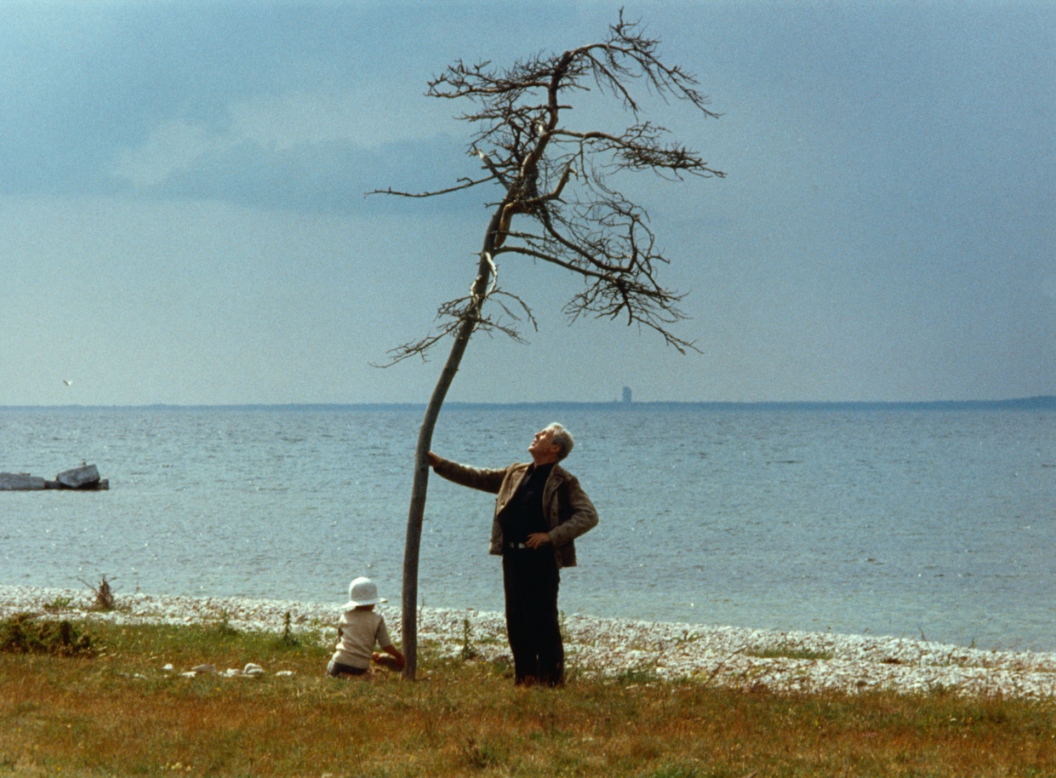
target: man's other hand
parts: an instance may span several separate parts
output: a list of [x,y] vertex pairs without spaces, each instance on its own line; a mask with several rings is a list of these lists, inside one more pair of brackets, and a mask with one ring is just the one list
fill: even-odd
[[526,543],[527,547],[534,550],[551,543],[549,533],[533,533],[528,536]]

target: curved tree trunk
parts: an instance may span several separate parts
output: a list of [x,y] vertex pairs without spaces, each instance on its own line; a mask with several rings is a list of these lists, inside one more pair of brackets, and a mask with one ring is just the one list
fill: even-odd
[[501,214],[501,205],[491,220],[471,294],[473,301],[458,329],[450,352],[430,399],[420,428],[415,457],[415,470],[407,526],[403,572],[402,609],[402,646],[406,659],[404,678],[415,680],[417,665],[417,595],[419,552],[429,476],[428,454],[436,422],[448,390],[456,374],[468,343],[476,327],[491,278],[492,266],[490,256],[494,246],[494,238]]

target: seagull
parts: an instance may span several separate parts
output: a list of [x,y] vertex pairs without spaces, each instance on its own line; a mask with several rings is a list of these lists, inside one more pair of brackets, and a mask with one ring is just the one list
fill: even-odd
[[67,387],[72,386],[73,382],[72,380],[64,379],[63,378],[63,382]]

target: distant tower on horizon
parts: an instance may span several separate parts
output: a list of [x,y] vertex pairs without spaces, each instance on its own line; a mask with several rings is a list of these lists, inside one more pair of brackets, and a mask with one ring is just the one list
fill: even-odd
[[622,400],[623,404],[632,404],[632,390],[628,387],[624,386],[622,390]]

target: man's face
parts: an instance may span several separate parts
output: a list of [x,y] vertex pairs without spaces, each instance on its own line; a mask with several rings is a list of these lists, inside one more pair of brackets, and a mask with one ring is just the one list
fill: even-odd
[[528,449],[533,458],[536,463],[543,464],[553,461],[557,461],[558,454],[560,453],[560,446],[553,442],[553,429],[548,427],[536,433]]

